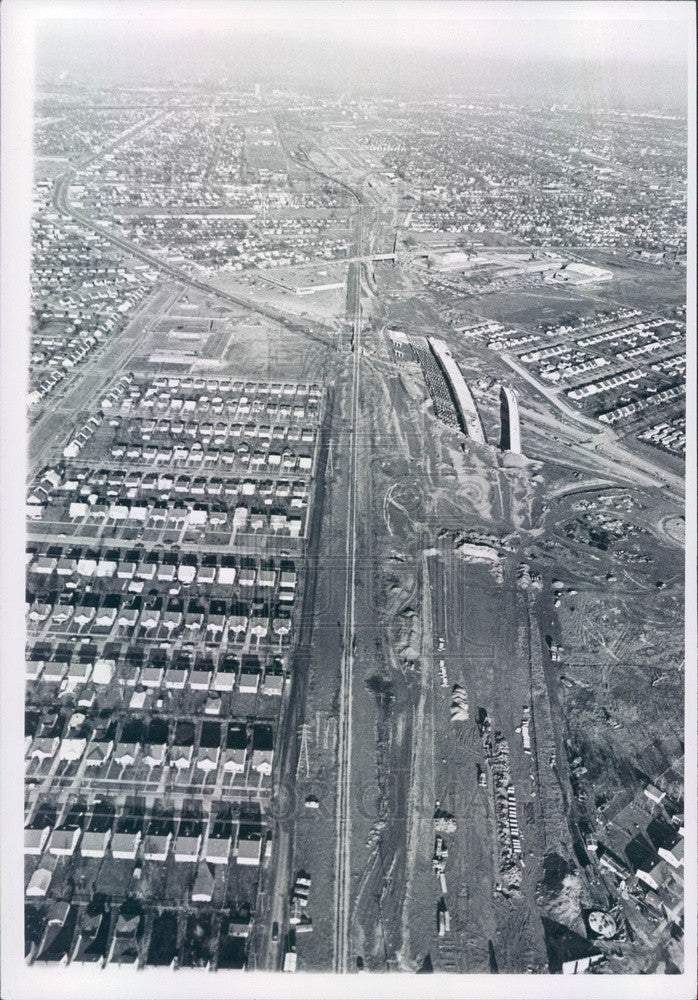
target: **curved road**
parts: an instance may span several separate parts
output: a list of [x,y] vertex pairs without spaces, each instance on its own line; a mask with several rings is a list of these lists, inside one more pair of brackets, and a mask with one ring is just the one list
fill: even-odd
[[500,358],[539,393],[565,417],[566,421],[594,432],[595,436],[593,451],[599,458],[611,463],[609,473],[632,482],[639,482],[647,486],[663,486],[682,499],[686,485],[683,480],[668,470],[659,467],[629,452],[617,440],[613,431],[600,425],[598,421],[574,410],[553,390],[543,385],[508,353],[502,351]]
[[130,255],[136,257],[177,281],[236,306],[258,313],[284,326],[325,346],[330,346],[330,329],[317,322],[303,324],[291,319],[284,313],[269,306],[263,305],[243,296],[222,290],[213,285],[192,277],[185,271],[162,259],[150,251],[145,250],[97,223],[71,205],[68,198],[68,188],[71,177],[70,173],[59,176],[54,187],[53,203],[56,210],[68,216],[99,235]]

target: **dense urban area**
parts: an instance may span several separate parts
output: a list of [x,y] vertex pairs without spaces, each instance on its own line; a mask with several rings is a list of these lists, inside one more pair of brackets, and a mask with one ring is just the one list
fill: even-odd
[[680,973],[683,969],[684,460],[686,445],[686,118],[678,115],[450,98],[412,101],[311,96],[257,86],[88,87],[66,80],[36,92],[27,508],[24,884],[25,962],[283,971],[517,973]]

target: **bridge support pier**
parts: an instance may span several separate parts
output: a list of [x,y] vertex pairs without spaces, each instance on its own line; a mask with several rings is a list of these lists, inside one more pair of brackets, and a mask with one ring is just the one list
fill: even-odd
[[520,427],[517,398],[515,390],[511,387],[502,385],[500,389],[500,450],[505,451],[510,451],[517,454],[521,454],[521,448]]

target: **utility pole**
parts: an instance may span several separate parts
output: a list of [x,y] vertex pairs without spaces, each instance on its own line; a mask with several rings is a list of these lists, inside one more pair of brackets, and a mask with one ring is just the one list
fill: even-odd
[[301,763],[304,759],[305,765],[306,778],[310,776],[310,769],[308,749],[308,737],[310,729],[310,725],[304,722],[299,728],[301,742],[298,759],[296,776],[298,777],[301,769]]

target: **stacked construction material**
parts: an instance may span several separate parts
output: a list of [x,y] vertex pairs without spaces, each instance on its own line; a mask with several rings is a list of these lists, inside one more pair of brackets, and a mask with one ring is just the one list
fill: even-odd
[[291,897],[291,905],[289,917],[289,923],[295,926],[297,932],[302,931],[308,931],[312,930],[312,920],[306,913],[302,912],[307,906],[311,882],[311,878],[305,872],[301,871],[297,876],[294,885]]
[[443,837],[437,835],[435,845],[434,854],[432,858],[432,864],[440,884],[441,890],[444,895],[447,893],[447,888],[445,876],[445,862],[448,856],[448,849]]
[[446,933],[450,932],[451,926],[450,914],[445,900],[441,898],[437,907],[437,922],[438,936],[443,937]]
[[508,819],[513,851],[516,855],[521,856],[522,850],[518,823],[515,790],[513,785],[509,785],[507,789],[507,805]]
[[455,684],[452,689],[452,699],[450,708],[452,721],[467,721],[469,717],[469,710],[466,692],[464,688],[459,684]]

